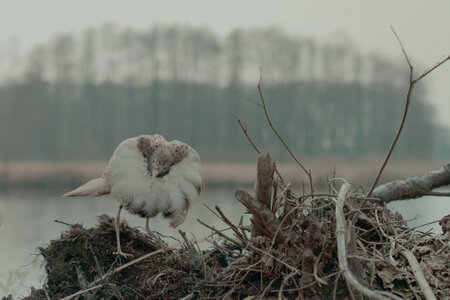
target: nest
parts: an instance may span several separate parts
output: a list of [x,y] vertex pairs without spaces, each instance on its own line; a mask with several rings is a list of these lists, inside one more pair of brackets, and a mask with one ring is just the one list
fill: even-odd
[[[124,251],[133,254],[133,258],[149,257],[120,270],[128,261],[112,253],[117,250],[114,222],[114,218],[103,215],[98,218],[99,222],[98,226],[86,229],[79,225],[71,225],[69,230],[63,233],[59,239],[51,241],[50,245],[45,248],[39,248],[40,253],[46,261],[45,269],[47,274],[46,284],[39,290],[33,290],[31,295],[24,299],[60,299],[84,290],[97,286],[97,288],[82,294],[81,299],[138,299],[161,298],[178,298],[178,295],[189,293],[190,289],[201,277],[198,272],[193,269],[186,256],[188,253],[182,249],[163,252],[157,250],[155,242],[146,235],[135,229],[130,228],[126,222],[121,222],[120,227],[121,244]],[[158,252],[154,255],[147,254]]]

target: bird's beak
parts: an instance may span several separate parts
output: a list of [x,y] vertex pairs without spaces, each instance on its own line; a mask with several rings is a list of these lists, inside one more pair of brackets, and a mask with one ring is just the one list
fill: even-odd
[[152,178],[150,188],[152,188],[157,175],[155,171],[152,175]]

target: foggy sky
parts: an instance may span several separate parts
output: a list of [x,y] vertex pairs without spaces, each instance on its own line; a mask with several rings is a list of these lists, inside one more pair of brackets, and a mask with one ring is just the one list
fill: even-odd
[[[400,49],[390,29],[391,24],[399,34],[418,73],[424,68],[433,64],[446,55],[450,55],[450,0],[424,1],[420,0],[372,1],[349,0],[337,1],[294,1],[248,0],[244,1],[180,0],[153,1],[147,0],[122,1],[106,0],[97,1],[89,0],[42,0],[36,1],[0,0],[0,47],[12,39],[17,38],[21,51],[25,51],[37,43],[45,42],[57,32],[80,31],[89,26],[99,26],[109,22],[136,28],[147,28],[155,24],[188,24],[194,26],[205,26],[222,35],[237,27],[245,28],[277,26],[292,34],[314,37],[321,41],[332,39],[340,32],[346,32],[353,41],[354,46],[366,53],[377,52],[403,60]],[[450,125],[450,62],[424,80],[428,88],[429,101],[434,104],[440,120]]]

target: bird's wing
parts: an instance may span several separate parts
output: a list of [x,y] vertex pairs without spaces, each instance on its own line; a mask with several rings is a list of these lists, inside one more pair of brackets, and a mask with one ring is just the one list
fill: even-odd
[[103,195],[108,194],[112,191],[111,190],[105,178],[104,177],[100,177],[92,180],[74,190],[67,193],[63,195],[63,197],[70,196],[99,196]]

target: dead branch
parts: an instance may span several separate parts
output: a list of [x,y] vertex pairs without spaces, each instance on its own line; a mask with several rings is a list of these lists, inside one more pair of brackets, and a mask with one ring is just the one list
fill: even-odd
[[255,190],[256,199],[262,203],[270,210],[272,210],[271,202],[273,190],[273,183],[274,163],[269,153],[265,154],[267,155],[261,154],[258,156],[257,167],[257,177],[256,181]]
[[[279,220],[275,216],[270,210],[261,203],[254,198],[247,192],[243,190],[236,190],[235,195],[236,199],[244,205],[250,212],[253,215],[255,223],[261,226],[264,226],[263,230],[265,230],[271,234],[274,237],[280,224]],[[286,237],[286,233],[279,231],[275,238],[277,242],[282,242]]]
[[349,257],[351,256],[355,256],[358,254],[357,249],[356,242],[356,238],[355,227],[351,224],[348,229],[349,233],[349,239],[347,242],[348,262],[349,268],[352,273],[354,273],[362,284],[367,285],[365,274],[362,267],[360,259],[359,259],[355,257]]
[[345,279],[348,284],[359,292],[368,297],[372,299],[384,299],[387,297],[394,299],[402,299],[394,295],[386,292],[372,290],[362,285],[350,270],[348,265],[347,258],[347,246],[346,237],[347,233],[346,222],[343,211],[345,201],[347,198],[350,191],[350,187],[348,183],[344,183],[341,187],[337,200],[336,207],[336,231],[337,249],[338,255],[339,267]]
[[220,215],[220,219],[231,228],[238,238],[245,243],[247,240],[247,238],[244,230],[240,231],[239,232],[239,228],[234,225],[226,216],[220,208],[221,207],[215,206],[215,208],[219,214]]
[[240,242],[233,239],[224,234],[213,226],[211,226],[205,223],[199,219],[197,219],[198,222],[204,226],[208,228],[223,238],[236,245],[242,248],[243,250],[245,247],[245,245]]
[[400,252],[408,261],[411,267],[413,273],[419,286],[423,293],[426,300],[436,300],[436,298],[422,271],[422,270],[415,256],[410,251],[405,249],[406,250],[401,250]]
[[250,137],[248,133],[248,130],[245,122],[242,122],[236,115],[235,118],[240,126],[244,134],[247,138],[250,143],[258,154],[261,154],[261,152],[253,141]]
[[[235,117],[235,118],[240,126],[244,134],[252,146],[259,155],[261,154],[261,152],[256,145],[249,135],[248,133],[248,129],[246,123],[242,121],[236,116]],[[274,165],[274,171],[278,176],[282,184],[284,185],[284,180],[276,167],[276,165]],[[259,103],[258,105],[262,107]]]
[[393,28],[391,28],[399,43],[408,65],[410,69],[409,80],[409,84],[403,116],[401,121],[400,126],[393,141],[386,157],[366,197],[370,197],[378,183],[382,173],[388,162],[399,138],[404,126],[408,112],[409,107],[411,100],[413,90],[417,82],[418,82],[437,68],[447,61],[450,60],[450,56],[448,56],[430,68],[425,71],[419,76],[415,79],[413,79],[413,66],[399,37]]
[[84,294],[97,289],[103,286],[105,284],[101,284],[99,285],[93,286],[89,288],[81,290],[73,294],[63,298],[60,300],[68,300],[73,299],[73,298]]
[[309,180],[310,186],[310,192],[314,194],[314,189],[312,179],[311,170],[308,171],[303,165],[297,158],[293,152],[291,150],[283,138],[278,132],[273,125],[266,106],[264,96],[262,91],[261,82],[261,77],[260,80],[257,86],[261,101],[262,107],[269,125],[275,134],[288,152],[294,160],[301,168],[307,175]]
[[[102,276],[95,280],[89,284],[89,287],[91,287],[95,284],[102,281],[108,277],[113,275],[128,267],[148,258],[157,254],[161,253],[165,251],[165,249],[159,249],[135,259],[123,265],[116,268]],[[176,246],[168,247],[167,250],[172,249],[174,249],[180,245],[174,245]]]
[[442,186],[450,185],[450,163],[448,163],[437,170],[429,172],[423,175],[411,177],[406,179],[392,181],[377,187],[372,194],[373,197],[377,198],[386,203],[396,200],[408,199],[420,197],[424,195],[434,195],[429,191]]

